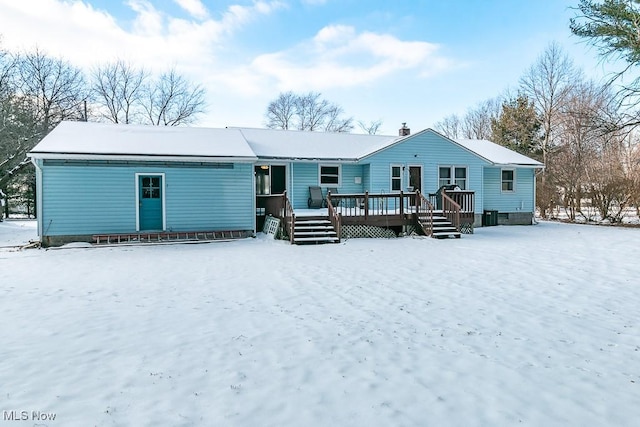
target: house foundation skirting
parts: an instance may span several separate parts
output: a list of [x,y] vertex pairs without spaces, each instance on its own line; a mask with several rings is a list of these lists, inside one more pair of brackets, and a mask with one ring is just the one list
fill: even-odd
[[[529,225],[533,224],[533,214],[530,212],[502,212],[498,211],[498,225]],[[474,227],[482,227],[482,214],[475,214],[474,223]]]

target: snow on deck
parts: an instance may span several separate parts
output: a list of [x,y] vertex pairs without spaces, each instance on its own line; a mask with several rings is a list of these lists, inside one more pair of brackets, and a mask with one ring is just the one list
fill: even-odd
[[0,378],[3,410],[56,412],[57,418],[47,426],[124,425],[265,425],[344,426],[480,425],[493,426],[637,425],[640,396],[640,326],[638,322],[640,264],[640,230],[545,223],[535,226],[478,228],[473,238],[444,240],[426,238],[354,239],[336,245],[298,246],[262,238],[211,244],[54,250],[0,251]]

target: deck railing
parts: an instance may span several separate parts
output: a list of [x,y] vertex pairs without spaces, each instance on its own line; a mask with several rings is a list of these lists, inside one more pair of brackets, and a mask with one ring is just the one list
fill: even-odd
[[416,193],[412,192],[406,193],[402,192],[386,194],[372,194],[365,192],[366,193],[342,194],[327,195],[327,202],[331,202],[332,206],[344,216],[357,217],[363,217],[367,219],[371,216],[381,216],[402,218],[407,213],[414,213],[416,210]]
[[[460,211],[464,213],[473,213],[475,209],[474,202],[475,197],[474,196],[475,192],[466,190],[453,190],[449,191],[445,191],[447,195],[456,203],[460,206]],[[442,204],[440,199],[437,193],[429,193],[429,200],[433,205],[437,209],[441,209]]]
[[289,200],[286,191],[282,194],[282,210],[280,216],[284,222],[284,228],[287,232],[289,237],[290,242],[293,244],[294,240],[295,222],[295,214],[292,206]]
[[434,206],[423,194],[418,191],[416,194],[416,205],[417,209],[416,216],[416,220],[423,230],[427,236],[431,236],[433,233],[433,220]]
[[333,205],[331,198],[330,190],[327,194],[326,202],[327,206],[329,219],[336,233],[339,243],[342,237],[341,234],[341,213],[337,212],[337,211]]
[[442,191],[442,208],[443,216],[445,216],[451,224],[455,227],[457,231],[460,231],[460,205],[454,201],[451,197],[449,197],[450,192],[446,192]]

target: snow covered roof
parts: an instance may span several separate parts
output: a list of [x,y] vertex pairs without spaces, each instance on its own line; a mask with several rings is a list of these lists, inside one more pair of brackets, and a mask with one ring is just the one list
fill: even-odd
[[392,144],[401,138],[396,136],[388,136],[344,133],[310,132],[286,130],[243,128],[236,128],[240,130],[255,153],[260,158],[268,159],[333,160],[347,160],[355,161],[373,152]]
[[528,166],[533,167],[544,167],[543,163],[537,161],[507,148],[487,140],[454,139],[455,142],[474,153],[492,163],[498,165]]
[[219,129],[188,127],[121,125],[87,122],[62,122],[29,152],[31,157],[38,158],[64,157],[69,158],[110,157],[128,157],[181,158],[185,160],[222,161],[233,159],[233,161],[254,161],[258,159],[238,129]]
[[[62,122],[30,152],[30,156],[36,158],[80,159],[138,159],[206,161],[255,161],[259,159],[314,160],[355,162],[423,132],[436,132],[429,129],[409,136],[391,136],[339,133],[313,132],[249,128],[208,128],[122,125],[88,122]],[[532,167],[543,167],[542,163],[486,140],[475,140],[457,139],[452,141],[492,164]]]

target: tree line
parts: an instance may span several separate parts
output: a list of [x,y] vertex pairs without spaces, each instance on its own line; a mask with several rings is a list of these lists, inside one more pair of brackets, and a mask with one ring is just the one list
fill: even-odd
[[481,102],[462,115],[450,115],[434,125],[435,129],[452,138],[487,139],[543,162],[546,168],[537,175],[537,206],[542,217],[556,216],[560,207],[572,222],[577,219],[592,220],[597,212],[599,217],[614,222],[621,222],[626,207],[640,207],[640,136],[634,123],[626,119],[628,112],[621,106],[619,93],[613,90],[611,82],[600,83],[586,78],[557,43],[551,43],[532,65],[523,73],[515,90],[506,90],[504,94]]
[[[87,74],[64,59],[51,56],[39,49],[16,53],[7,51],[0,46],[0,190],[4,192],[11,203],[26,207],[28,214],[35,214],[35,175],[26,154],[62,120],[103,121],[126,124],[143,124],[163,126],[174,126],[192,123],[205,109],[205,91],[200,85],[192,83],[173,68],[156,76],[144,69],[136,67],[122,59],[97,65]],[[4,211],[9,214],[9,202]]]

